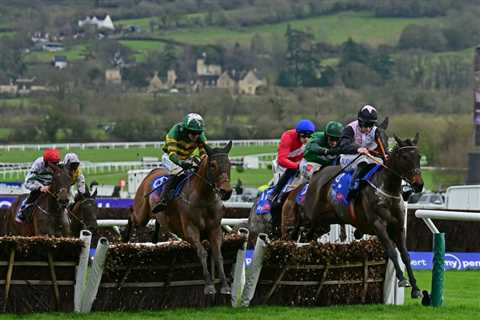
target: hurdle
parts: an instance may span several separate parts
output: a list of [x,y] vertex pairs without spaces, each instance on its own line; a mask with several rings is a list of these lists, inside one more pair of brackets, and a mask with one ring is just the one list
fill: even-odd
[[445,234],[440,232],[431,219],[453,221],[480,221],[480,212],[451,211],[443,210],[420,209],[415,212],[415,216],[423,220],[434,236],[433,243],[433,262],[432,277],[431,300],[431,305],[434,307],[440,307],[443,303],[444,268],[445,244]]

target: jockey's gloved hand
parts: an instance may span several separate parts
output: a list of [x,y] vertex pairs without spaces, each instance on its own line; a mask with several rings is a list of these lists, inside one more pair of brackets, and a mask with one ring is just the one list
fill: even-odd
[[180,162],[180,167],[182,167],[182,169],[187,170],[193,168],[194,166],[193,162],[189,160],[185,160]]
[[329,150],[325,148],[323,148],[319,150],[319,154],[322,155],[328,155]]

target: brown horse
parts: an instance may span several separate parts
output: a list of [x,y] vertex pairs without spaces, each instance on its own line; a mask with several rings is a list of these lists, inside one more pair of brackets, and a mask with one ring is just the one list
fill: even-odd
[[34,206],[31,210],[29,217],[24,223],[20,224],[15,221],[16,213],[26,195],[19,196],[12,206],[6,220],[6,235],[35,236],[41,235],[70,236],[70,224],[65,210],[68,204],[69,198],[69,189],[71,184],[72,178],[68,170],[61,166],[52,166],[53,172],[53,178],[51,183],[49,192],[42,193],[32,205]]
[[[423,182],[420,169],[420,157],[417,147],[418,133],[414,139],[401,140],[395,136],[397,144],[379,171],[375,173],[365,187],[361,189],[353,204],[353,209],[346,214],[345,208],[333,201],[332,184],[332,177],[336,176],[340,170],[337,166],[325,168],[312,178],[309,189],[305,199],[305,216],[310,221],[312,233],[317,237],[329,231],[330,224],[347,223],[352,225],[364,234],[376,235],[384,247],[386,254],[394,264],[400,287],[412,286],[411,298],[420,298],[421,293],[410,265],[410,258],[406,246],[406,239],[405,222],[406,216],[404,203],[401,197],[401,183],[403,179],[409,182],[417,193],[423,189]],[[399,264],[395,247],[400,251],[402,260],[407,269],[409,281],[405,279]]]
[[97,228],[97,216],[98,208],[96,203],[96,199],[97,190],[91,195],[87,187],[85,194],[78,193],[76,194],[72,208],[69,211],[69,216],[71,223],[71,228],[72,234],[76,237],[80,236],[80,230],[89,230],[94,236]]
[[[221,250],[223,235],[221,227],[221,220],[224,214],[224,207],[222,201],[230,198],[232,191],[230,183],[230,163],[228,155],[233,143],[229,142],[224,148],[212,148],[207,145],[205,147],[207,155],[202,158],[197,171],[192,171],[192,175],[184,185],[178,198],[170,201],[165,212],[156,217],[162,229],[170,231],[184,239],[194,246],[202,265],[205,282],[204,294],[216,294],[212,279],[207,267],[207,252],[201,243],[203,235],[209,240],[213,257],[217,264],[222,283],[221,294],[230,294],[230,287],[225,275]],[[152,192],[152,182],[160,176],[169,174],[166,169],[158,168],[149,173],[142,182],[136,193],[133,208],[124,237],[124,241],[128,241],[132,227],[145,226],[153,216],[147,196]]]

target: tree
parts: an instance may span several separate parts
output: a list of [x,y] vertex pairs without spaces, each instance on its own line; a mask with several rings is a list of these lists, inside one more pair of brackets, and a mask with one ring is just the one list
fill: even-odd
[[350,63],[354,62],[363,64],[367,64],[369,60],[369,53],[368,49],[364,46],[356,42],[350,37],[346,42],[342,44],[341,58],[340,59],[339,66],[343,66]]
[[57,134],[60,129],[64,128],[65,123],[65,119],[63,113],[56,109],[51,108],[44,117],[41,124],[42,132],[46,140],[50,142],[56,142],[57,138]]
[[444,35],[440,29],[427,26],[409,25],[402,31],[398,43],[398,47],[401,49],[419,49],[437,52],[446,50],[447,45],[447,41]]
[[18,37],[2,37],[0,43],[0,69],[7,79],[16,78],[24,74],[27,69],[27,65],[25,63],[23,59],[23,50],[26,46],[26,39],[20,36]]
[[289,84],[289,86],[316,86],[320,77],[320,60],[315,56],[313,48],[313,34],[306,32],[296,30],[287,25],[287,30],[285,35],[287,39],[286,61],[287,65],[285,69],[280,73],[279,83]]
[[174,68],[177,62],[177,58],[175,45],[173,43],[169,42],[168,42],[161,53],[161,57],[162,65],[161,72],[165,73],[170,69]]

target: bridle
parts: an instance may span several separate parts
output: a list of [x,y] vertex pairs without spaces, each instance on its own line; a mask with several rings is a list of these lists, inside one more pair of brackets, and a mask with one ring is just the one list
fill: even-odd
[[[204,177],[200,175],[195,171],[197,170],[191,170],[191,173],[197,177],[204,183],[211,188],[213,192],[220,195],[222,191],[222,190],[217,187],[216,185],[216,181],[213,180],[216,179],[212,177],[209,168],[207,168],[207,178]],[[216,154],[209,156],[208,157],[208,161],[216,157],[220,157],[220,156],[229,158],[227,153],[216,153]],[[227,177],[221,181],[219,181],[223,183],[226,182],[230,182],[230,181],[227,175]]]
[[[399,173],[395,170],[389,167],[389,166],[378,160],[374,157],[370,155],[367,154],[368,157],[379,165],[386,169],[388,171],[392,173],[396,176],[404,180],[411,185],[414,183],[411,181],[411,177],[412,177],[421,173],[421,172],[420,168],[415,168],[409,171],[405,174],[401,174]],[[417,149],[417,146],[404,146],[402,147],[397,148],[392,152],[397,152],[403,149]],[[386,153],[387,158],[384,159],[390,159],[390,155]]]
[[[70,209],[66,208],[69,216],[71,216],[81,224],[82,228],[84,228],[88,227],[83,220],[78,217],[73,211],[74,210],[68,210]],[[95,199],[87,197],[88,198],[86,198],[75,203],[74,204],[73,208],[75,208],[77,206],[79,207],[84,203],[88,201],[93,201],[93,204],[96,205]]]

